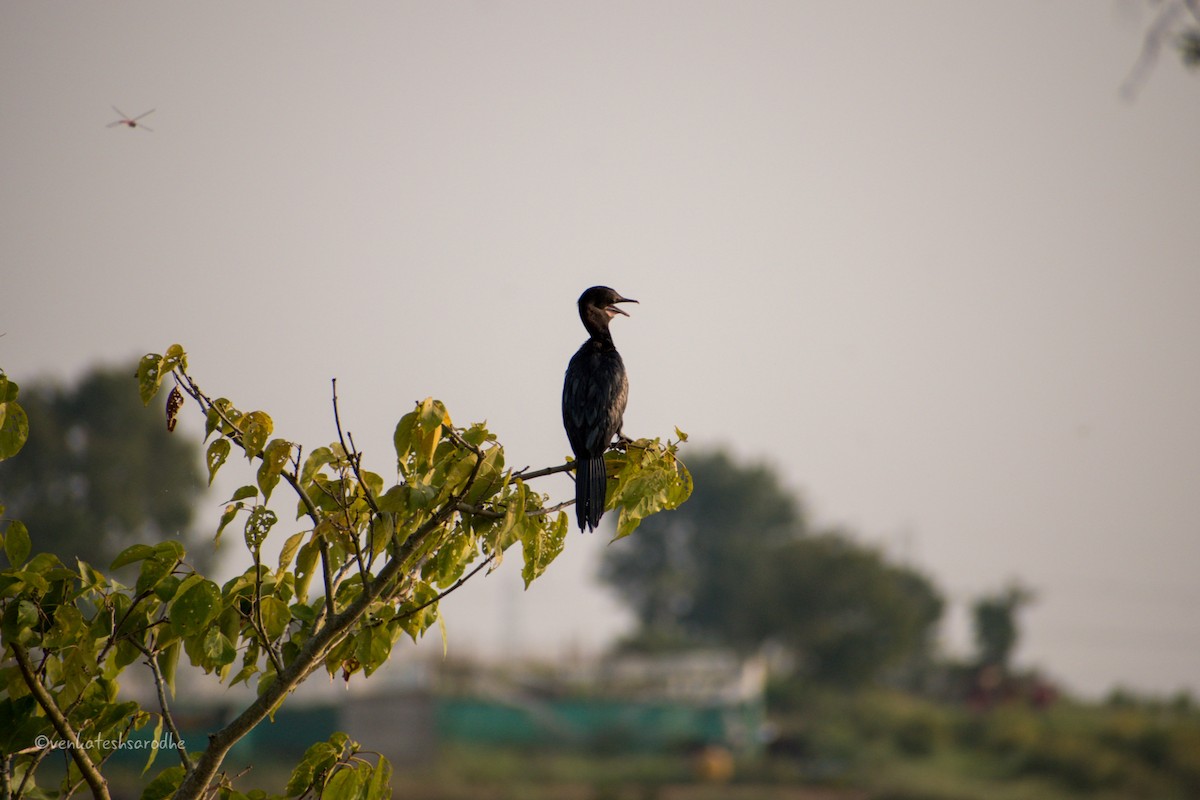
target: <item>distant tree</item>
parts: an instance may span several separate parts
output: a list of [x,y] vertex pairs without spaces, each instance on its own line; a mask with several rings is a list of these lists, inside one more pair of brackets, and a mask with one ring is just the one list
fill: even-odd
[[[20,397],[34,435],[28,441],[19,461],[0,462],[0,489],[8,506],[7,516],[20,519],[39,537],[34,546],[72,565],[77,558],[105,569],[120,552],[133,543],[154,543],[166,539],[195,540],[191,528],[195,505],[205,488],[200,448],[194,440],[168,432],[163,415],[148,414],[130,385],[133,376],[128,368],[95,368],[73,386],[63,387],[46,381],[23,386]],[[205,566],[214,549],[208,544],[195,547],[191,556]]]
[[888,669],[928,653],[932,646],[934,632],[943,610],[944,600],[927,578],[908,568],[888,563],[880,552],[854,543],[845,535],[827,534],[793,541],[772,554],[767,572],[757,580],[770,591],[770,599],[758,607],[760,635],[776,639],[788,646],[800,658],[803,676],[826,683],[852,686],[867,682]]
[[977,661],[982,666],[992,666],[1007,671],[1011,658],[1019,637],[1017,614],[1020,609],[1032,602],[1034,595],[1029,589],[1015,583],[997,593],[979,598],[972,607],[974,637],[977,651]]
[[682,632],[718,632],[737,629],[742,624],[741,615],[758,601],[756,584],[746,578],[758,572],[771,549],[805,534],[807,527],[795,498],[783,488],[776,473],[765,465],[737,465],[725,452],[712,452],[688,458],[695,490],[689,502],[673,512],[662,514],[643,522],[644,534],[609,548],[601,567],[601,578],[612,586],[639,618],[642,639],[649,641],[677,641]]
[[646,648],[673,647],[699,642],[716,642],[750,651],[771,640],[785,646],[798,658],[808,678],[851,685],[869,680],[889,667],[928,650],[944,603],[933,585],[917,572],[887,563],[882,555],[839,533],[813,534],[796,499],[782,486],[776,473],[765,465],[738,465],[726,454],[717,451],[688,459],[695,491],[687,504],[645,522],[646,535],[610,547],[600,573],[637,614],[641,627],[626,645]]

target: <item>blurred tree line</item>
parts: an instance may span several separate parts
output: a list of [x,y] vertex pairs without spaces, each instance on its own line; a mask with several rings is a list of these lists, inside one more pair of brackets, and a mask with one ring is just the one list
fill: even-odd
[[56,554],[65,564],[74,565],[77,558],[104,570],[127,545],[183,539],[197,568],[204,569],[214,553],[211,546],[189,546],[197,539],[191,527],[196,503],[205,488],[198,443],[193,438],[169,434],[163,416],[148,413],[139,399],[129,370],[98,366],[74,384],[65,386],[45,380],[22,386],[21,399],[32,434],[18,458],[0,462],[0,492],[6,503],[5,517],[22,520],[37,538],[35,548]]
[[776,473],[764,465],[739,465],[723,452],[711,452],[687,459],[696,491],[683,507],[647,521],[645,530],[609,548],[600,575],[636,613],[640,627],[625,646],[650,650],[713,643],[751,652],[768,643],[787,650],[804,679],[845,686],[860,686],[890,671],[897,672],[930,660],[945,600],[929,578],[907,566],[891,563],[876,549],[861,544],[842,531],[814,530],[795,497],[783,488]]

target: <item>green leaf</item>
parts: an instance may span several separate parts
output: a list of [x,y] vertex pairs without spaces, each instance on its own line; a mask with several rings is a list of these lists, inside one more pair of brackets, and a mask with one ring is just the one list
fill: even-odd
[[261,599],[260,608],[263,626],[269,641],[275,641],[285,632],[291,620],[291,612],[286,602],[272,596],[266,596]]
[[235,491],[229,502],[234,502],[251,498],[256,498],[258,494],[258,489],[253,485],[244,485]]
[[325,785],[321,793],[322,800],[358,800],[364,786],[365,780],[363,770],[348,766],[344,766],[336,771]]
[[566,513],[560,511],[554,522],[547,524],[545,518],[527,517],[525,523],[519,527],[519,536],[522,546],[524,563],[522,573],[526,588],[537,578],[542,575],[551,562],[562,552],[569,525]]
[[13,520],[9,525],[4,537],[4,548],[6,556],[11,566],[19,567],[24,564],[31,550],[31,541],[25,525],[19,520]]
[[426,630],[430,627],[437,618],[438,602],[433,602],[438,594],[436,589],[423,581],[414,581],[409,599],[398,608],[396,616],[388,625],[397,625],[415,641]]
[[414,411],[403,416],[398,423],[393,436],[394,446],[398,461],[403,465],[412,449],[412,442],[413,432],[419,415]]
[[164,770],[152,781],[147,785],[140,796],[140,800],[165,800],[173,795],[179,787],[183,780],[185,773],[183,765],[177,765]]
[[211,668],[219,668],[231,663],[236,659],[237,651],[231,641],[222,633],[218,627],[214,626],[207,629],[202,644],[202,650],[205,661],[205,666]]
[[221,610],[221,593],[216,584],[197,575],[193,575],[185,579],[170,606],[171,627],[184,637],[193,636],[203,631],[209,623],[216,619]]
[[206,417],[204,441],[207,441],[208,437],[221,426],[222,422],[219,411],[214,407],[210,406],[206,413]]
[[288,537],[280,551],[278,564],[278,568],[281,573],[289,567],[299,548],[303,542],[304,537],[308,534],[305,530]]
[[446,588],[457,580],[463,573],[467,564],[474,558],[475,552],[473,537],[460,532],[441,544],[438,550],[426,563],[422,571],[422,576],[428,581],[442,588]]
[[402,484],[391,487],[384,494],[377,498],[377,504],[382,512],[386,513],[403,514],[409,512],[408,486]]
[[386,662],[391,648],[391,637],[385,626],[378,625],[362,629],[354,638],[354,657],[362,667],[365,675],[369,677],[379,666]]
[[136,590],[139,594],[143,592],[155,590],[159,583],[169,576],[179,562],[171,557],[163,558],[156,555],[143,560],[141,569],[136,584]]
[[662,446],[659,440],[641,439],[628,445],[624,453],[607,453],[606,460],[610,473],[615,475],[611,480],[607,507],[620,509],[615,540],[630,534],[644,518],[658,512],[675,508],[690,496],[692,489],[691,477],[685,466],[675,457],[675,445]]
[[[164,719],[162,715],[157,715],[157,721],[152,734],[152,741],[157,742],[161,740],[164,723]],[[141,774],[145,775],[152,766],[156,758],[158,751],[158,747],[151,747],[149,755]]]
[[243,436],[242,443],[248,459],[252,459],[261,453],[267,441],[273,430],[273,423],[269,415],[261,411],[253,411],[245,415],[240,425]]
[[187,357],[181,345],[177,344],[172,344],[166,351],[163,357],[162,362],[161,371],[164,375],[178,368],[186,370],[187,366]]
[[183,546],[177,541],[171,539],[167,539],[153,546],[155,553],[155,557],[166,560],[180,561],[185,557],[186,552]]
[[278,482],[292,448],[292,444],[285,440],[276,438],[270,441],[263,450],[263,459],[257,474],[258,487],[262,490],[264,501],[270,498],[271,492]]
[[17,602],[11,602],[5,605],[0,631],[4,640],[11,642],[22,642],[29,638],[31,630],[38,620],[38,610],[35,604],[27,600],[22,599]]
[[319,554],[319,546],[316,541],[312,540],[301,546],[297,554],[296,565],[296,596],[303,600],[307,599],[308,588],[314,575],[315,569]]
[[277,514],[263,505],[257,505],[252,510],[246,522],[244,531],[246,546],[255,552],[260,548],[270,529],[277,521]]
[[147,354],[140,360],[137,372],[140,396],[144,405],[148,405],[157,393],[161,385],[162,378],[164,374],[162,356],[158,354]]
[[164,577],[154,586],[154,594],[160,600],[167,604],[173,598],[178,588],[181,583],[181,579],[172,574]]
[[320,468],[336,461],[337,457],[329,447],[318,447],[311,452],[305,460],[300,477],[300,483],[304,486],[308,486],[313,480]]
[[336,747],[329,742],[317,742],[310,746],[292,773],[285,789],[286,796],[299,796],[312,786],[317,777],[331,768],[336,762],[340,754],[340,746]]
[[155,551],[153,547],[145,544],[135,544],[122,551],[110,565],[110,569],[114,570],[135,562],[150,558],[155,555]]
[[497,557],[510,547],[517,539],[518,534],[517,527],[523,518],[526,498],[526,487],[523,481],[517,479],[514,486],[504,499],[505,505],[504,516],[500,522],[484,534],[485,552]]
[[507,486],[508,478],[504,473],[504,458],[503,447],[495,446],[488,449],[477,473],[475,481],[467,495],[466,500],[469,504],[476,505],[490,498],[496,493],[501,491]]
[[395,529],[394,516],[390,513],[385,512],[372,517],[369,529],[369,550],[372,558],[377,558],[385,551],[394,537]]
[[181,640],[176,640],[156,654],[156,659],[165,684],[174,698],[175,695],[175,675],[181,649]]
[[244,508],[244,504],[240,501],[235,503],[231,503],[226,506],[219,521],[218,528],[215,535],[215,541],[219,543],[221,535],[224,529],[235,517],[238,512]]
[[209,485],[211,485],[217,471],[226,461],[229,455],[231,447],[229,440],[224,438],[220,438],[213,441],[208,448],[206,454],[206,463],[209,475]]
[[29,425],[26,413],[20,404],[15,401],[15,390],[16,384],[9,382],[6,387],[12,392],[14,399],[0,402],[0,461],[13,457],[21,450],[29,436]]
[[372,770],[370,779],[367,785],[365,800],[389,800],[393,797],[390,781],[393,770],[388,760],[380,754],[377,766]]

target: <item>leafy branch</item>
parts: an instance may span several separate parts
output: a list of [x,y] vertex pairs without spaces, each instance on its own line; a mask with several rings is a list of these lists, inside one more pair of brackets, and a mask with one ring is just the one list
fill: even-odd
[[[32,544],[19,521],[9,523],[2,542],[11,568],[0,572],[0,606],[5,650],[14,654],[19,675],[8,675],[0,664],[0,723],[5,713],[22,723],[0,743],[3,784],[19,796],[37,792],[32,777],[46,750],[29,745],[47,730],[73,744],[84,736],[125,736],[151,721],[183,743],[169,705],[180,657],[226,685],[245,683],[255,688],[257,697],[192,753],[179,750],[179,763],[163,769],[146,788],[147,796],[197,798],[217,790],[237,796],[221,766],[232,746],[273,713],[300,684],[322,666],[332,676],[372,675],[402,636],[418,639],[438,618],[438,603],[485,569],[495,569],[511,546],[520,542],[526,586],[542,574],[566,545],[568,504],[529,489],[529,480],[572,469],[572,462],[516,472],[506,467],[503,447],[484,425],[456,426],[442,402],[426,397],[400,418],[393,436],[397,481],[391,486],[369,468],[351,433],[343,427],[336,382],[331,383],[336,442],[307,450],[275,434],[271,416],[262,410],[243,411],[227,398],[209,396],[189,373],[184,349],[174,344],[162,354],[148,354],[138,364],[138,389],[146,405],[168,384],[167,424],[170,431],[188,400],[205,418],[205,460],[210,482],[238,451],[254,469],[254,480],[235,491],[220,516],[215,537],[239,520],[252,566],[220,586],[192,569],[177,541],[133,545],[118,556],[111,568],[138,565],[137,584],[125,588],[83,562],[71,571],[44,553],[28,559]],[[692,488],[689,475],[677,458],[678,442],[643,439],[609,454],[610,507],[619,510],[618,536],[628,535],[645,516],[683,503]],[[285,796],[349,789],[369,797],[389,797],[390,767],[384,758],[365,759],[355,743],[338,737],[311,747],[286,789]],[[158,707],[152,712],[116,700],[117,677],[138,658],[149,665]],[[276,566],[262,562],[263,544],[281,526],[275,489],[282,483],[291,489],[300,526],[283,541]],[[73,746],[74,769],[63,782],[64,797],[85,782],[97,797],[106,791],[97,755]],[[0,409],[16,420],[16,388],[0,374]],[[13,438],[0,434],[0,459],[14,453]],[[29,695],[13,696],[13,686],[25,686]]]

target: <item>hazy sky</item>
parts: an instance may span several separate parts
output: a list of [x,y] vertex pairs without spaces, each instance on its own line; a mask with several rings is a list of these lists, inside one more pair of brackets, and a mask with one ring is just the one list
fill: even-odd
[[[1200,78],[1166,57],[1132,103],[1118,95],[1149,20],[1137,1],[936,2],[328,3],[6,3],[0,13],[0,365],[20,383],[184,344],[202,387],[273,415],[278,434],[314,446],[332,440],[328,379],[338,377],[343,417],[376,472],[391,473],[391,428],[416,398],[437,395],[460,423],[486,418],[516,465],[557,463],[568,451],[558,412],[563,368],[584,336],[573,303],[586,286],[603,282],[642,302],[614,327],[633,384],[625,430],[638,437],[687,430],[697,445],[720,445],[776,465],[819,525],[842,527],[927,571],[952,599],[946,646],[967,646],[966,602],[1017,577],[1038,591],[1017,657],[1090,694],[1120,683],[1151,691],[1200,690],[1200,312]],[[563,561],[526,594],[513,560],[445,603],[451,647],[461,654],[596,651],[627,619],[590,579],[607,537],[572,535]],[[113,127],[110,104],[144,119],[154,132]],[[229,465],[229,487],[249,480]],[[202,519],[216,524],[218,496]]]

